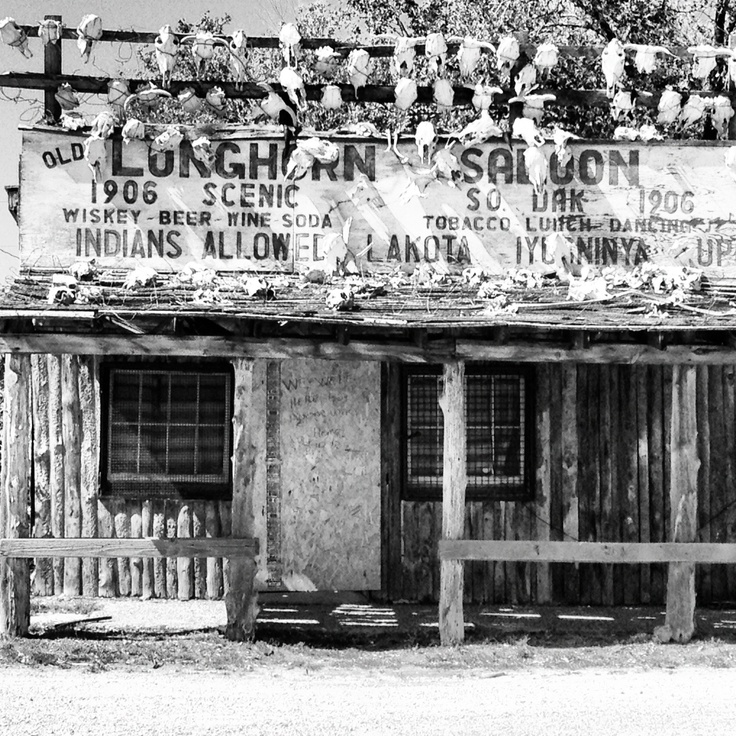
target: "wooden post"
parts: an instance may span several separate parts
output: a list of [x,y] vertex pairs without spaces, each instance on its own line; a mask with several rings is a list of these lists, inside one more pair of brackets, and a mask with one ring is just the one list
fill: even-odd
[[[671,542],[695,542],[697,535],[697,485],[699,460],[697,453],[696,368],[676,365],[673,369],[671,427],[670,478]],[[655,636],[662,642],[674,641],[684,643],[691,639],[695,629],[694,615],[695,607],[695,563],[669,563],[665,625],[655,630]]]
[[[49,43],[44,46],[44,74],[47,76],[57,76],[62,74],[62,42],[61,39],[56,43]],[[61,108],[55,97],[55,89],[46,89],[44,92],[44,111],[47,122],[52,124],[59,120],[61,113]],[[50,20],[62,21],[62,16],[58,15],[45,15],[44,18]]]
[[[442,540],[461,540],[464,536],[465,500],[467,478],[466,455],[465,384],[465,362],[457,362],[444,365],[442,387],[439,402],[444,418]],[[462,643],[464,636],[463,605],[463,562],[459,560],[442,560],[440,567],[440,588],[439,621],[440,640],[443,645],[452,645]]]
[[[93,538],[98,536],[99,418],[96,408],[96,395],[99,389],[95,357],[80,356],[78,370],[79,394],[79,404],[81,416],[80,465],[80,487],[81,533],[83,537]],[[92,558],[82,559],[82,591],[85,596],[95,597],[98,593],[100,560]]]
[[401,414],[401,384],[400,367],[394,363],[386,363],[382,367],[381,399],[381,464],[382,524],[382,592],[390,600],[397,600],[403,597],[402,569],[401,496],[400,492],[401,476],[401,445],[400,438]]
[[[246,359],[236,359],[234,363],[233,466],[233,489],[231,526],[233,538],[250,538],[254,537],[253,485],[256,462],[256,456],[252,430],[257,418],[253,410],[254,394],[254,361]],[[227,616],[226,637],[237,642],[251,640],[255,632],[255,622],[258,610],[256,592],[254,588],[255,570],[255,558],[234,558],[229,561],[229,586],[225,597]]]
[[[79,394],[79,357],[74,355],[63,355],[62,360],[62,434],[64,453],[64,488],[65,492],[64,507],[64,537],[81,538],[81,444],[82,422]],[[68,596],[79,596],[82,592],[81,559],[65,559],[63,595]]]
[[[0,535],[9,538],[28,538],[30,534],[31,441],[32,437],[30,395],[31,365],[30,356],[6,355],[5,360],[5,390],[3,426],[4,438],[2,465],[2,486],[0,490]],[[0,637],[27,636],[30,623],[30,582],[29,561],[25,559],[0,558]]]
[[[45,354],[35,354],[31,356],[32,372],[32,395],[31,410],[33,414],[33,447],[34,465],[33,488],[34,524],[33,535],[37,537],[48,537],[52,535],[51,522],[51,502],[49,492],[50,462],[49,441],[49,388],[47,359]],[[33,583],[33,593],[40,596],[53,595],[53,574],[51,558],[36,558],[35,563],[35,573]]]
[[[62,361],[60,356],[49,355],[47,359],[48,363],[49,391],[49,443],[51,455],[50,466],[49,488],[51,511],[51,529],[53,538],[62,538],[66,535],[64,529],[65,505],[64,480],[65,476],[65,461],[63,431],[62,388]],[[64,559],[54,557],[52,561],[53,579],[53,593],[60,596],[63,592],[64,576]]]

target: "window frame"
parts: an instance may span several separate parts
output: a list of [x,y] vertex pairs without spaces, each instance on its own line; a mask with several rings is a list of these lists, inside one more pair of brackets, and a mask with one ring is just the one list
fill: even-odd
[[[536,427],[535,420],[536,370],[529,364],[466,362],[466,377],[481,375],[512,375],[523,381],[524,391],[523,422],[523,443],[520,482],[515,484],[504,482],[473,484],[469,482],[466,487],[466,501],[516,501],[521,502],[533,500],[535,492],[535,471]],[[435,375],[442,379],[442,365],[403,365],[400,373],[401,379],[401,423],[401,499],[407,501],[442,501],[442,472],[437,476],[439,482],[435,485],[412,482],[409,476],[409,377],[415,375]],[[467,388],[466,384],[466,440],[467,436]],[[438,409],[438,417],[442,422],[442,412]]]
[[[234,391],[234,372],[231,363],[224,361],[199,363],[195,362],[177,363],[161,361],[106,361],[100,365],[100,404],[101,408],[100,441],[100,481],[101,495],[108,497],[190,500],[232,500],[232,474]],[[223,420],[225,451],[222,480],[211,482],[167,479],[157,475],[142,476],[138,479],[112,480],[109,464],[110,456],[112,393],[112,378],[115,371],[158,372],[169,374],[227,374],[227,394]]]

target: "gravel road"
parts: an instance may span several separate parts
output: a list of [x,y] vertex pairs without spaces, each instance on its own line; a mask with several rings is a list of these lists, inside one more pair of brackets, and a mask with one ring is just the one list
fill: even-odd
[[594,669],[582,672],[532,671],[490,675],[481,671],[447,672],[323,670],[314,673],[284,668],[237,673],[181,672],[166,666],[146,672],[11,667],[0,669],[0,734],[18,736],[205,736],[297,734],[303,736],[358,734],[362,736],[384,735],[532,736],[693,736],[736,733],[736,716],[732,698],[736,688],[736,671],[687,668],[672,670],[612,672]]

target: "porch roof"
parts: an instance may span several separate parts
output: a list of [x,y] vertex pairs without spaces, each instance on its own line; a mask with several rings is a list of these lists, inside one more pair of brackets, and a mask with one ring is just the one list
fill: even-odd
[[[736,283],[702,280],[697,291],[655,290],[651,283],[612,285],[598,298],[572,299],[570,285],[556,278],[534,276],[523,273],[497,278],[472,275],[438,277],[427,273],[386,277],[324,277],[321,272],[307,275],[231,274],[200,271],[189,275],[159,273],[153,284],[129,288],[124,284],[131,271],[103,271],[79,280],[66,299],[49,302],[55,270],[26,270],[7,284],[0,300],[0,319],[7,332],[14,332],[13,322],[33,320],[33,331],[45,331],[48,325],[55,332],[61,323],[71,332],[101,331],[144,334],[167,331],[166,323],[174,320],[218,324],[223,331],[237,333],[246,325],[259,324],[266,332],[281,332],[288,326],[335,328],[376,335],[421,330],[457,335],[498,328],[521,333],[572,331],[615,333],[693,333],[729,332],[736,329]],[[328,297],[341,291],[352,293],[352,303],[328,307]],[[266,287],[252,296],[255,283],[254,278],[261,278]]]

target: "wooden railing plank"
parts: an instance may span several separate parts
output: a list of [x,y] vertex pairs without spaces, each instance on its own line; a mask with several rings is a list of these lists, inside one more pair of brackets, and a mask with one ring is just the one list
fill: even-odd
[[476,560],[586,563],[616,563],[631,564],[679,562],[721,564],[736,564],[736,543],[601,543],[579,542],[502,541],[488,540],[442,540],[439,544],[439,556],[441,560]]
[[65,538],[61,539],[45,538],[26,538],[22,539],[0,539],[0,557],[13,558],[58,557],[70,558],[81,557],[114,558],[127,558],[206,557],[253,558],[257,552],[259,542],[255,539],[231,538],[224,539],[204,538],[170,539],[142,538],[117,539],[113,538]]

